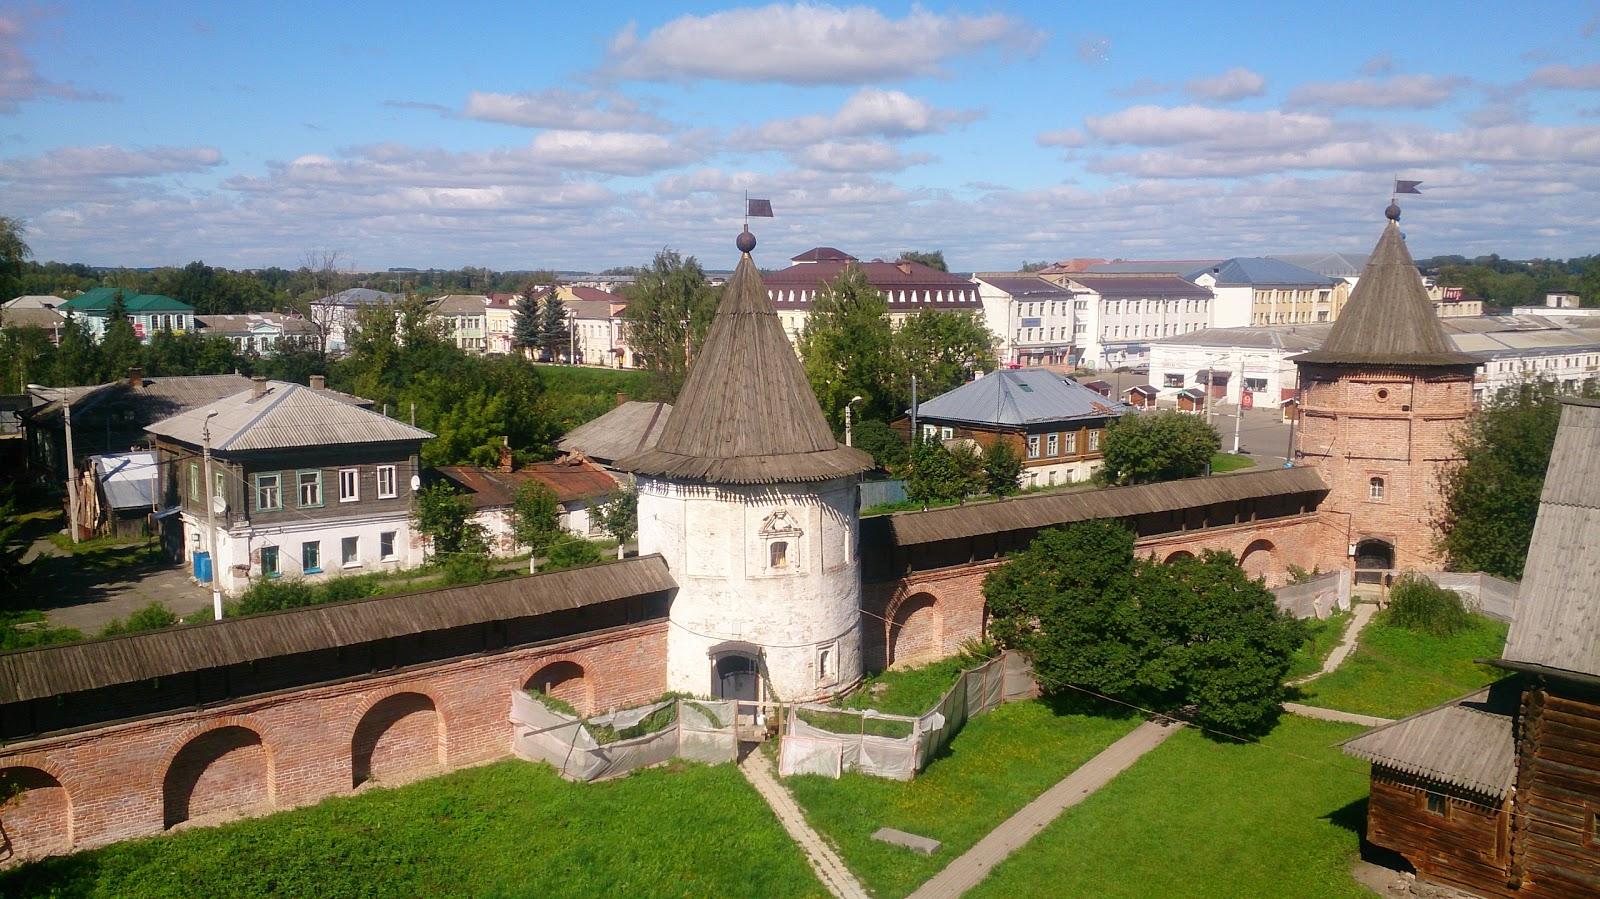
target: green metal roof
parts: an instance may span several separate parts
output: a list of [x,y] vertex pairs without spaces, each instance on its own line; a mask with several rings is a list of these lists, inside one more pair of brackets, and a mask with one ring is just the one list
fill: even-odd
[[99,287],[90,290],[63,303],[59,308],[68,311],[87,313],[105,312],[109,310],[116,295],[120,292],[126,309],[130,314],[152,312],[194,312],[194,307],[166,295],[141,294],[125,289],[110,287]]

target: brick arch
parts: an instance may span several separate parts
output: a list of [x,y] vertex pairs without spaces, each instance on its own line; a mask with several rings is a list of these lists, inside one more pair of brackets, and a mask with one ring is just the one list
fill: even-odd
[[1169,563],[1185,560],[1191,560],[1197,557],[1190,551],[1180,549],[1168,554],[1163,561]]
[[274,799],[273,767],[271,754],[259,728],[245,719],[225,719],[190,733],[171,755],[162,775],[163,826],[167,828],[198,818],[239,816],[272,807]]
[[887,656],[890,667],[903,667],[921,662],[935,660],[944,656],[943,614],[938,597],[926,590],[908,591],[889,606],[887,616]]
[[1240,555],[1239,564],[1250,579],[1265,578],[1270,584],[1280,569],[1277,548],[1269,539],[1256,539],[1249,543]]
[[360,717],[351,737],[351,761],[352,787],[358,787],[369,781],[400,782],[434,773],[445,768],[446,734],[445,721],[434,698],[425,692],[407,689],[397,689],[375,700]]
[[593,685],[583,665],[573,658],[548,659],[525,677],[523,689],[543,692],[552,697],[568,703],[582,715],[588,715],[593,709]]
[[19,792],[0,804],[0,864],[68,852],[73,844],[73,807],[71,795],[64,785],[60,770],[53,765],[24,757],[10,760],[0,770],[0,789],[16,788]]

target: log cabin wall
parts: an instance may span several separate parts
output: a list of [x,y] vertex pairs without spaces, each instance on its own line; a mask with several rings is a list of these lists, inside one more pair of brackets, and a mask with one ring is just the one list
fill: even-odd
[[1522,725],[1518,744],[1517,807],[1513,848],[1515,875],[1521,876],[1522,888],[1517,895],[1563,897],[1600,895],[1600,834],[1595,816],[1600,812],[1600,691],[1555,680],[1530,686],[1524,693],[1521,712]]
[[1500,896],[1520,895],[1509,887],[1510,812],[1507,801],[1465,792],[1384,767],[1373,765],[1368,812],[1368,842],[1401,853],[1423,879],[1465,888],[1485,895]]

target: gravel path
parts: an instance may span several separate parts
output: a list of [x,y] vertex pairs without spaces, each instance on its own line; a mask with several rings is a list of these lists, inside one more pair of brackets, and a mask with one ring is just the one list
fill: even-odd
[[799,845],[819,880],[836,899],[869,899],[869,895],[832,848],[805,820],[800,808],[789,793],[774,776],[769,762],[760,751],[750,751],[739,766],[744,775],[771,808],[792,839]]

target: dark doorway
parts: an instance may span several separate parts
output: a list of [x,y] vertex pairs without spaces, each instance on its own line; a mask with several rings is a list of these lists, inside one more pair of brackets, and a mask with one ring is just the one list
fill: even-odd
[[1368,539],[1357,543],[1355,561],[1357,583],[1377,584],[1382,582],[1384,574],[1394,568],[1394,547],[1386,541],[1377,539]]
[[757,701],[759,697],[759,678],[756,660],[746,655],[727,654],[715,659],[714,670],[718,698],[728,700]]

